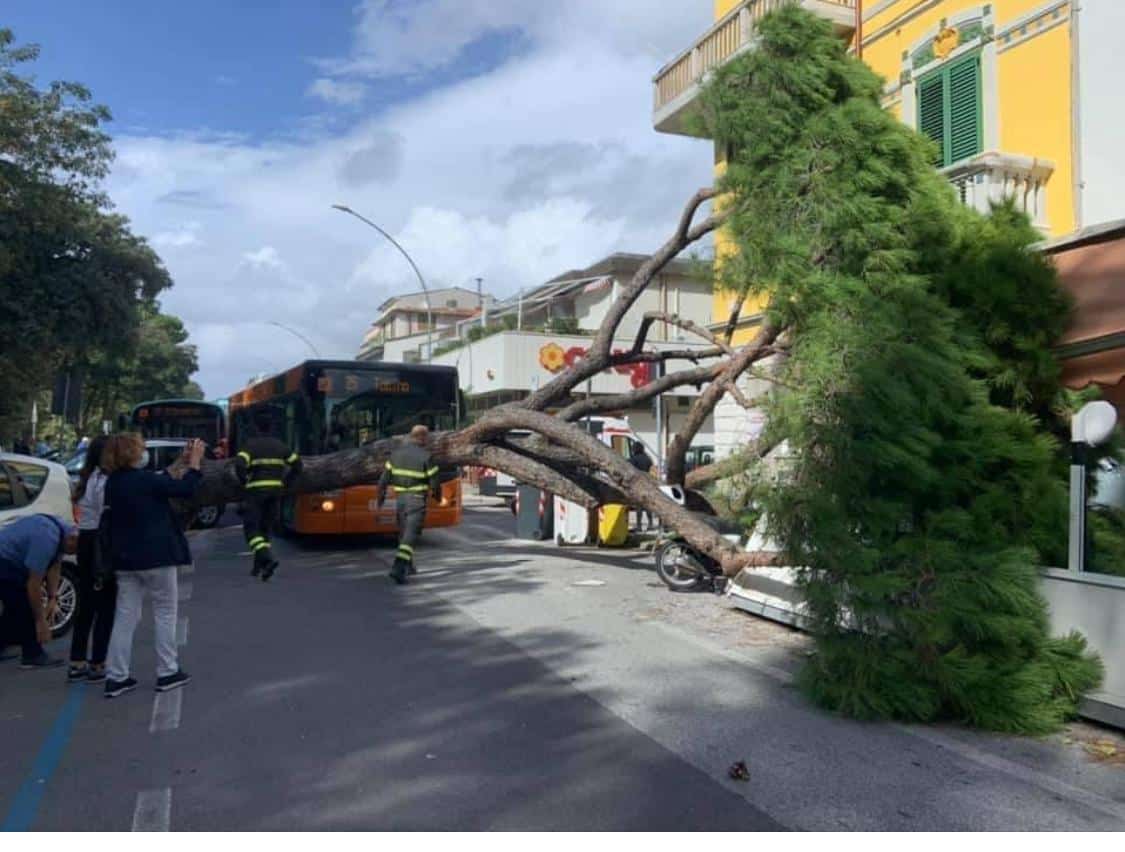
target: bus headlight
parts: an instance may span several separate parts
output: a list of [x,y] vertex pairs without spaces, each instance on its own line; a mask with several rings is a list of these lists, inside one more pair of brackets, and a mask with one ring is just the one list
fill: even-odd
[[320,505],[320,509],[326,512],[330,512],[334,511],[335,507],[334,501],[330,500],[323,500]]

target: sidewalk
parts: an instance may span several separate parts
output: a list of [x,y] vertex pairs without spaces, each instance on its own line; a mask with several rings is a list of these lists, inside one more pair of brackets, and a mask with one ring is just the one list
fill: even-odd
[[[536,658],[624,720],[713,777],[724,780],[731,763],[744,759],[750,770],[750,783],[722,782],[786,826],[799,829],[944,830],[1064,830],[1125,829],[1125,761],[1096,753],[1116,742],[1115,736],[1080,724],[1063,734],[1043,740],[987,735],[956,727],[858,723],[820,712],[792,687],[792,678],[809,646],[809,638],[793,629],[739,612],[727,600],[708,594],[670,594],[656,578],[648,554],[512,540],[481,543],[469,528],[445,532],[451,545],[429,553],[419,585]],[[553,638],[548,645],[540,638],[548,627]],[[561,629],[570,639],[560,647]]]

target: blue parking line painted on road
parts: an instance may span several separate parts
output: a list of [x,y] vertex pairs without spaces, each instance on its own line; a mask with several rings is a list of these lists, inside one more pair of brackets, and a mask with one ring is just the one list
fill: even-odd
[[66,701],[61,709],[49,734],[41,747],[28,776],[14,797],[11,807],[0,827],[0,831],[27,831],[31,829],[50,778],[58,766],[69,742],[80,711],[86,689],[72,686]]

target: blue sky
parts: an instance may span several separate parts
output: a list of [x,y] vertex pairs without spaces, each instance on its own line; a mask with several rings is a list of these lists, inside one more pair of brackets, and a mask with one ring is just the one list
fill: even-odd
[[6,0],[0,18],[22,42],[39,42],[43,54],[33,70],[41,82],[62,78],[84,82],[112,111],[117,160],[106,187],[117,206],[160,253],[177,283],[164,299],[165,308],[183,317],[200,351],[200,380],[209,396],[230,394],[257,372],[285,369],[308,353],[299,338],[279,339],[273,320],[299,328],[326,355],[352,358],[379,302],[413,287],[412,273],[388,245],[329,207],[341,201],[375,219],[407,246],[434,285],[462,285],[480,274],[487,290],[502,296],[618,250],[648,251],[664,238],[685,199],[709,178],[711,159],[708,143],[656,134],[651,127],[651,76],[660,65],[708,26],[711,0],[562,0],[553,4],[521,0],[360,0],[356,2],[189,2]]

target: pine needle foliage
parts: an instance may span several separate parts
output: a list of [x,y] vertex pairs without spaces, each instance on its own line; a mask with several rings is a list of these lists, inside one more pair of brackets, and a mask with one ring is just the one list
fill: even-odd
[[1058,371],[1048,348],[1066,320],[1066,306],[1049,265],[1026,251],[1036,237],[1024,217],[1007,207],[986,218],[963,208],[933,166],[931,144],[881,108],[882,80],[846,51],[827,23],[793,6],[762,19],[757,47],[720,70],[704,91],[705,122],[729,158],[721,183],[732,216],[727,232],[737,251],[722,264],[725,288],[767,297],[772,319],[788,327],[793,349],[771,403],[769,428],[786,437],[791,452],[780,476],[763,501],[772,532],[799,571],[814,624],[816,651],[802,674],[803,686],[818,703],[856,718],[953,719],[988,729],[1034,734],[1053,730],[1074,711],[1077,698],[1100,681],[1101,665],[1080,636],[1050,637],[1045,603],[1037,590],[1038,547],[1057,521],[1064,494],[1051,466],[1059,448],[1041,419],[1057,394]]

